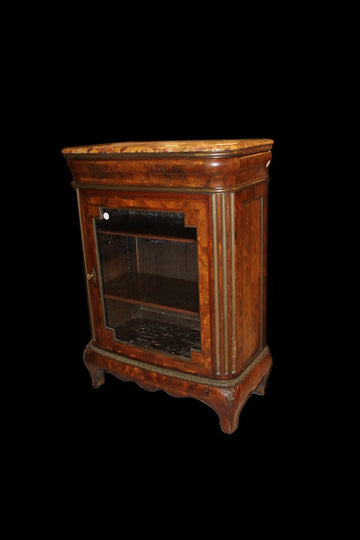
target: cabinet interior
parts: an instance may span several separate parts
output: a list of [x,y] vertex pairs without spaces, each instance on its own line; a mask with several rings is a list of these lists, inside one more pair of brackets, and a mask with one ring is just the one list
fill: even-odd
[[200,326],[197,240],[196,228],[184,226],[184,213],[172,212],[101,208],[100,217],[95,223],[106,326],[113,328],[115,339],[139,347],[143,347],[190,359],[192,349],[201,350]]

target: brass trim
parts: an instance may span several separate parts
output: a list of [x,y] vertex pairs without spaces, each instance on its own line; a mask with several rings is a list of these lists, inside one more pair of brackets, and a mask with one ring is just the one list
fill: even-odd
[[235,386],[244,381],[255,367],[267,356],[271,354],[268,346],[255,354],[250,362],[247,366],[237,377],[228,380],[214,379],[209,377],[182,372],[160,366],[150,364],[121,355],[101,348],[91,342],[85,347],[84,355],[87,350],[91,350],[103,356],[122,363],[136,367],[146,371],[154,372],[167,377],[172,377],[183,380],[215,387],[219,387],[226,388]]
[[215,357],[216,375],[221,375],[220,358],[220,315],[219,292],[219,260],[217,222],[218,221],[217,214],[217,196],[213,193],[211,197],[212,209],[212,217],[213,239],[213,256],[214,264],[213,262],[214,272],[214,308],[215,330]]
[[99,213],[98,217],[93,217],[92,219],[93,237],[95,242],[95,246],[96,260],[99,273],[99,277],[98,284],[102,310],[103,318],[103,324],[105,329],[111,331],[115,340],[115,329],[108,325],[108,313],[105,300],[103,285],[103,262],[100,255],[99,237],[98,233],[97,220],[101,219],[103,212],[103,206],[99,206],[98,209]]
[[224,187],[216,187],[212,188],[204,187],[171,187],[171,188],[164,186],[141,186],[137,185],[133,186],[123,186],[123,185],[80,182],[73,181],[71,184],[74,189],[86,189],[120,191],[150,192],[179,193],[201,193],[216,194],[236,192],[258,183],[265,182],[269,182],[269,178],[265,176],[260,177],[236,186]]
[[234,193],[230,193],[229,197],[230,201],[230,267],[231,277],[230,281],[231,293],[231,373],[236,373],[236,357],[237,353],[236,346],[236,292],[235,269],[235,229],[236,225],[235,220],[235,197]]
[[227,376],[229,372],[229,345],[228,306],[228,279],[227,256],[227,233],[226,220],[227,216],[226,207],[226,194],[221,194],[221,226],[222,248],[222,267],[223,289],[223,337],[224,359],[224,372]]

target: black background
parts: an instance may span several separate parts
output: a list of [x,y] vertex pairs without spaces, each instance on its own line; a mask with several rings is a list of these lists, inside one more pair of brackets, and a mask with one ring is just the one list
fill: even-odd
[[[318,118],[308,107],[320,102],[315,88],[309,82],[305,58],[296,40],[290,41],[291,55],[282,42],[274,42],[271,27],[256,48],[254,36],[242,44],[236,22],[231,38],[220,46],[219,34],[230,23],[227,12],[225,27],[214,19],[211,33],[193,49],[184,49],[187,22],[181,33],[173,33],[168,23],[166,33],[143,41],[139,52],[132,49],[140,34],[129,40],[116,28],[112,36],[117,42],[111,52],[105,47],[87,46],[80,41],[74,49],[74,34],[92,32],[81,19],[67,18],[56,33],[60,47],[45,58],[46,39],[38,49],[44,59],[38,68],[41,82],[34,87],[34,98],[26,98],[23,121],[29,155],[23,162],[22,186],[28,189],[31,202],[28,236],[21,238],[27,251],[26,266],[35,275],[27,305],[31,319],[13,341],[19,349],[25,342],[30,361],[22,362],[12,396],[15,405],[20,395],[29,396],[21,408],[20,448],[26,449],[26,463],[35,480],[42,473],[41,489],[44,497],[65,488],[64,510],[102,528],[98,510],[101,505],[126,520],[117,504],[133,505],[139,521],[152,503],[160,509],[166,502],[172,510],[176,528],[206,499],[205,522],[247,518],[237,506],[236,496],[241,494],[249,512],[264,511],[275,490],[280,490],[282,502],[291,513],[291,501],[285,499],[308,479],[308,461],[322,466],[316,442],[324,431],[324,405],[317,400],[319,389],[313,375],[319,364],[317,347],[309,343],[319,314],[308,289],[318,282],[314,256],[318,249],[313,197],[324,179],[314,173],[313,149],[318,139]],[[61,152],[62,147],[121,141],[232,138],[266,137],[275,140],[270,171],[268,281],[268,339],[274,362],[265,397],[252,396],[241,411],[238,430],[230,436],[221,432],[216,412],[195,399],[170,397],[164,391],[148,392],[130,382],[125,383],[108,375],[105,384],[95,391],[81,357],[90,335],[76,198],[69,169]],[[158,527],[162,512],[147,517]],[[278,527],[279,508],[271,517]],[[83,515],[79,509],[85,499],[88,503]],[[287,40],[291,33],[289,29],[282,34]],[[36,68],[32,65],[30,84]]]
[[[348,109],[347,97],[353,85],[349,64],[351,11],[336,6],[317,10],[311,5],[169,3],[63,4],[22,6],[15,17],[3,19],[9,29],[3,61],[3,187],[4,231],[2,238],[4,278],[3,292],[11,298],[3,329],[2,388],[5,399],[2,411],[2,449],[9,452],[2,462],[9,481],[4,488],[5,500],[12,508],[11,525],[54,537],[54,532],[84,536],[85,527],[94,534],[138,534],[143,526],[147,534],[167,536],[197,534],[276,534],[288,538],[297,533],[317,532],[338,519],[341,529],[349,520],[338,515],[338,501],[351,490],[334,489],[335,480],[353,478],[345,469],[355,429],[344,427],[348,411],[340,413],[340,388],[348,389],[357,356],[332,353],[344,310],[336,310],[335,297],[354,298],[343,293],[350,267],[357,268],[345,241],[351,228],[348,212],[356,182],[356,164],[349,177],[337,173],[335,190],[331,183],[336,154],[343,167],[356,147],[347,125],[339,128],[336,120],[343,119],[354,127],[354,108]],[[107,375],[104,386],[95,391],[82,361],[83,350],[90,337],[76,199],[62,147],[133,140],[265,137],[275,140],[270,168],[268,338],[274,362],[265,397],[252,396],[242,410],[237,431],[230,436],[221,432],[216,412],[197,400],[174,398],[161,391],[151,393]],[[346,276],[327,277],[337,259]],[[346,321],[342,348],[355,341]],[[339,233],[339,222],[345,224],[346,234]],[[340,458],[336,452],[340,445],[346,451]],[[337,199],[329,204],[329,192]],[[340,153],[341,140],[347,148]]]
[[[302,183],[306,160],[301,150],[302,141],[296,127],[301,111],[283,111],[277,92],[265,83],[252,97],[250,89],[245,97],[235,92],[216,95],[216,101],[203,99],[200,90],[186,94],[185,84],[174,98],[163,99],[157,94],[122,92],[107,98],[104,105],[69,90],[66,102],[62,99],[55,103],[51,115],[51,138],[48,148],[52,163],[47,167],[46,190],[52,204],[46,204],[47,218],[51,220],[51,230],[45,248],[47,268],[46,311],[46,345],[43,351],[41,401],[38,412],[43,440],[42,453],[57,456],[56,476],[61,483],[75,484],[81,493],[85,490],[107,507],[112,502],[107,489],[121,490],[121,497],[139,503],[139,493],[145,492],[151,500],[155,485],[163,502],[171,505],[167,495],[186,491],[186,505],[192,508],[209,496],[211,505],[217,507],[213,493],[214,486],[223,486],[230,498],[236,489],[252,493],[264,508],[275,488],[293,494],[294,485],[301,485],[308,474],[308,462],[318,462],[318,447],[314,442],[324,428],[322,421],[323,407],[317,408],[318,388],[310,372],[316,361],[316,349],[308,346],[314,313],[309,312],[308,294],[310,245],[307,240],[312,221],[308,195]],[[132,140],[149,140],[238,138],[264,137],[274,139],[273,157],[270,167],[268,279],[268,340],[274,362],[265,397],[251,396],[242,410],[237,431],[229,436],[221,431],[217,414],[209,407],[194,399],[169,397],[164,391],[148,392],[131,382],[122,382],[107,374],[105,384],[96,390],[91,387],[90,377],[82,361],[83,350],[90,337],[79,227],[75,192],[70,185],[72,178],[60,150],[66,146]]]
[[[82,446],[87,440],[103,449],[114,445],[126,453],[150,444],[169,454],[175,449],[182,448],[186,456],[196,444],[205,450],[217,446],[228,449],[229,454],[263,448],[264,440],[283,441],[286,433],[289,444],[295,444],[304,428],[304,404],[298,393],[301,387],[297,374],[302,355],[304,324],[302,312],[306,270],[304,263],[304,224],[301,218],[306,204],[306,193],[299,188],[300,176],[298,140],[293,129],[294,116],[279,115],[279,99],[274,101],[265,86],[252,100],[233,95],[219,97],[216,103],[201,98],[200,91],[184,100],[178,91],[173,102],[153,94],[124,92],[120,90],[115,104],[108,98],[104,107],[75,92],[54,106],[51,118],[52,136],[48,151],[52,156],[52,165],[47,171],[52,199],[51,209],[52,239],[47,252],[48,261],[53,265],[49,270],[58,274],[55,301],[49,292],[49,325],[55,310],[57,337],[49,336],[52,349],[50,355],[52,380],[46,382],[60,434],[73,443],[75,439]],[[268,340],[273,355],[274,365],[265,397],[251,397],[240,414],[239,429],[232,435],[225,435],[220,430],[216,413],[206,406],[192,399],[175,399],[162,392],[148,393],[133,383],[124,383],[107,375],[106,384],[97,390],[91,388],[90,378],[82,362],[82,350],[90,338],[79,227],[75,192],[70,185],[72,178],[60,150],[66,146],[132,140],[148,140],[242,138],[265,137],[274,139],[273,157],[270,167],[269,232]]]

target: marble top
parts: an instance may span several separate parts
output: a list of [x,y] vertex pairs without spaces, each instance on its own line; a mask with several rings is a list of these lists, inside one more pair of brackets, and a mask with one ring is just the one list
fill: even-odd
[[270,150],[273,144],[273,140],[267,139],[254,138],[252,139],[224,139],[202,140],[186,140],[164,141],[120,142],[83,146],[68,147],[63,149],[62,152],[66,158],[72,156],[77,157],[94,155],[112,155],[117,156],[131,154],[180,154],[186,153],[195,154],[237,154],[244,155],[263,151]]

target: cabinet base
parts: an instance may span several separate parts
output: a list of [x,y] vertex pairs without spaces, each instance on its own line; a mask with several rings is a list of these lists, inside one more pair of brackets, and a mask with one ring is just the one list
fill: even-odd
[[84,362],[90,374],[93,388],[97,388],[105,382],[105,372],[110,373],[123,381],[133,381],[146,390],[150,391],[163,390],[175,397],[192,397],[201,401],[211,407],[218,414],[221,428],[224,433],[231,434],[237,429],[240,412],[251,394],[264,395],[268,378],[272,367],[272,358],[268,346],[261,350],[242,373],[232,380],[219,380],[181,372],[147,364],[102,349],[90,342],[84,352]]

